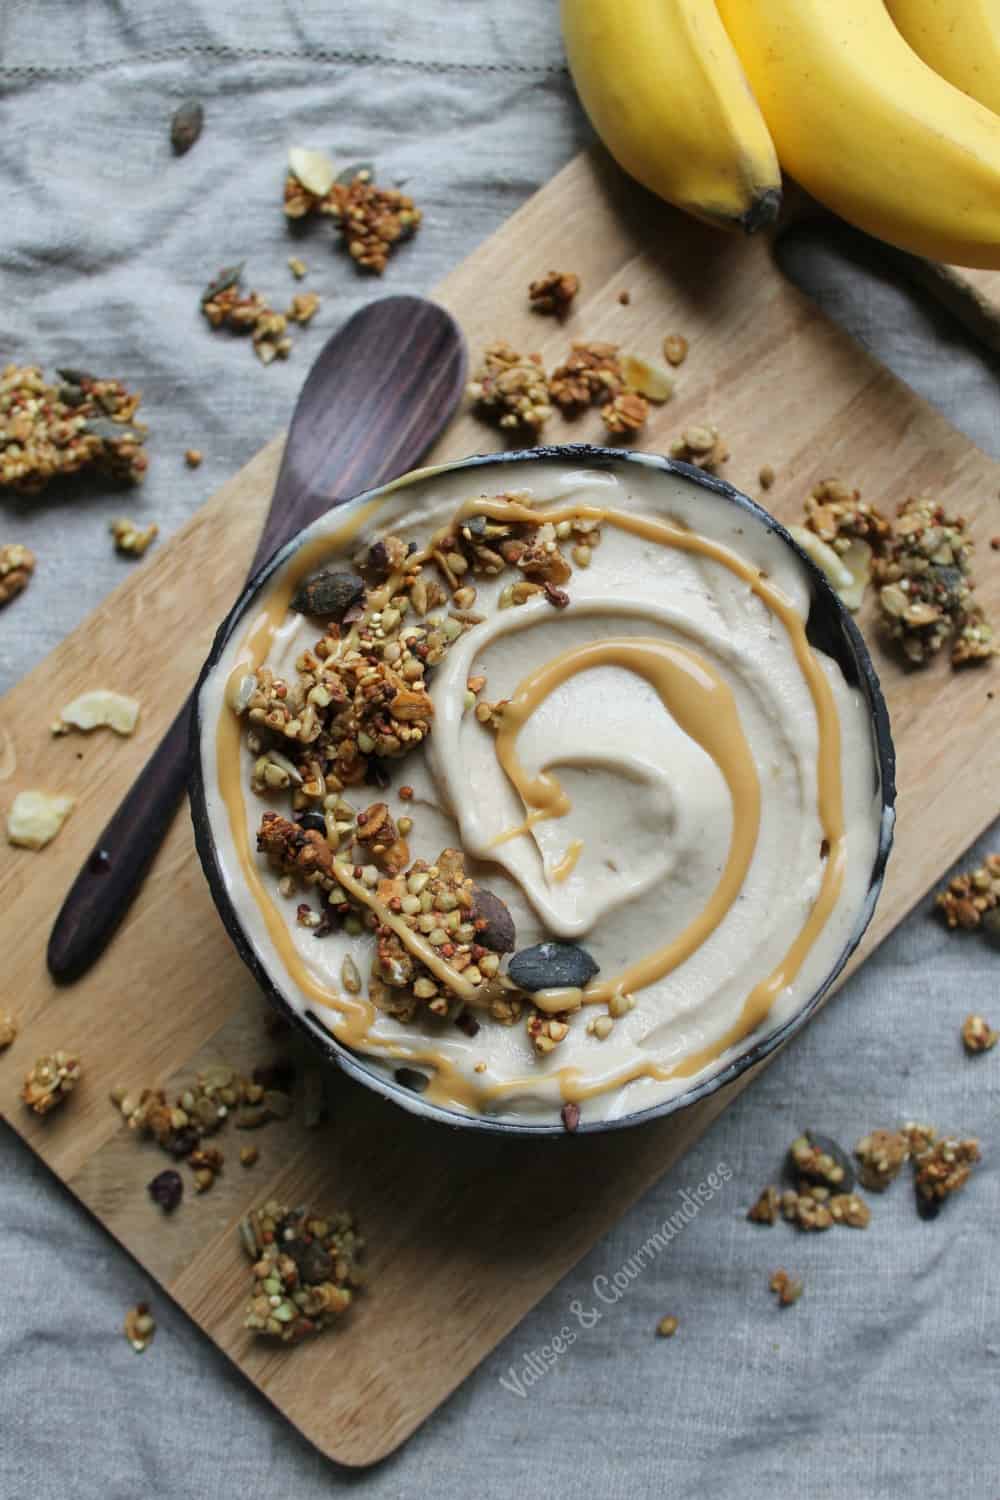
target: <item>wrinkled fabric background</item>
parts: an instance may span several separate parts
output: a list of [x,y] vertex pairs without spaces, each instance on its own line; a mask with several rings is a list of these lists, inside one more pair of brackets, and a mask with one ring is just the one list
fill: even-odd
[[[994,1233],[1000,1202],[996,1149],[998,1054],[966,1060],[957,1027],[972,1007],[999,1016],[996,956],[977,941],[946,937],[923,905],[806,1032],[393,1458],[359,1474],[326,1462],[268,1407],[0,1124],[0,1500],[188,1499],[199,1494],[322,1496],[352,1488],[372,1497],[629,1496],[996,1497],[1000,1439],[995,1419],[1000,1333]],[[71,0],[4,0],[0,23],[0,360],[99,367],[141,387],[153,438],[149,482],[126,503],[95,488],[79,499],[0,504],[3,537],[31,544],[41,561],[32,590],[0,619],[0,686],[7,687],[46,654],[125,574],[105,534],[108,517],[123,509],[170,532],[286,422],[312,350],[375,289],[314,234],[299,245],[324,308],[288,363],[262,368],[247,349],[203,331],[196,305],[207,271],[245,257],[255,286],[287,296],[289,243],[274,201],[286,147],[305,141],[379,163],[382,178],[405,179],[427,215],[424,230],[394,261],[380,289],[425,291],[588,139],[563,68],[554,7],[525,0],[382,0],[358,7],[335,0],[176,0],[169,6]],[[875,1204],[871,1229],[808,1237],[746,1225],[743,1213],[796,1129],[811,1124],[851,1143],[866,1127],[914,1116],[982,1136],[987,1158],[971,1186],[935,1224],[918,1221],[906,1182]],[[901,290],[858,236],[807,235],[786,249],[786,266],[854,334],[992,453],[1000,457],[996,369],[944,315]],[[733,1177],[593,1328],[575,1326],[571,1304],[595,1305],[594,1277],[609,1276],[720,1162]],[[203,140],[179,163],[167,151],[164,125],[179,99],[195,92],[207,106]],[[568,1324],[578,1329],[575,1345],[520,1398],[499,1382]],[[119,1332],[125,1307],[152,1294],[160,1329],[151,1351],[137,1359]],[[802,1273],[808,1289],[796,1307],[779,1312],[765,1284],[777,1264]],[[681,1318],[677,1337],[665,1343],[652,1330],[666,1311]],[[206,455],[195,473],[181,459],[189,445]]]

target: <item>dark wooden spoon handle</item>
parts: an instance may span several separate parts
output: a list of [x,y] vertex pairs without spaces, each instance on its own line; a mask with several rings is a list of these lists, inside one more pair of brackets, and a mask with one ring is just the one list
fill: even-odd
[[[450,419],[464,386],[465,358],[462,337],[447,312],[421,298],[397,296],[383,299],[361,310],[329,340],[311,370],[296,407],[270,509],[250,572],[251,577],[275,550],[332,505],[385,482],[413,467]],[[103,951],[135,896],[171,822],[187,784],[189,739],[193,698],[189,697],[100,837],[65,898],[50,935],[46,959],[53,978],[66,984],[81,976]]]

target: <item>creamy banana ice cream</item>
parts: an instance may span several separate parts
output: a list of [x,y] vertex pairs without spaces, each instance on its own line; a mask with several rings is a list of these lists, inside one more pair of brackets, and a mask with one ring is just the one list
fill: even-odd
[[325,517],[273,576],[235,629],[201,693],[202,768],[215,857],[243,932],[281,994],[347,1046],[452,1110],[552,1122],[569,1103],[586,1119],[624,1117],[686,1091],[781,1025],[822,985],[867,914],[883,809],[870,711],[861,693],[805,636],[811,584],[801,561],[766,522],[688,477],[634,461],[589,468],[544,460],[432,471]]

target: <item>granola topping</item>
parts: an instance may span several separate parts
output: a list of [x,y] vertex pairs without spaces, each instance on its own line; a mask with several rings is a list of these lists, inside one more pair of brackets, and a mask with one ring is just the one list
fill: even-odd
[[358,267],[382,275],[390,256],[400,244],[418,231],[423,214],[410,196],[396,189],[377,186],[372,180],[372,170],[367,166],[349,169],[337,177],[335,165],[320,152],[292,152],[284,190],[284,212],[290,219],[301,219],[316,213],[333,219],[344,246]]
[[271,1200],[240,1219],[239,1232],[242,1249],[253,1263],[251,1293],[244,1317],[244,1326],[257,1334],[293,1344],[334,1324],[349,1308],[356,1292],[366,1284],[359,1262],[366,1248],[350,1213],[341,1212],[328,1217]]
[[26,1076],[22,1090],[22,1100],[36,1115],[45,1116],[64,1102],[67,1096],[73,1091],[81,1076],[81,1066],[78,1056],[60,1049],[53,1054],[40,1057]]
[[125,484],[142,482],[149,463],[144,447],[146,428],[133,420],[142,396],[128,391],[122,382],[68,369],[58,371],[60,385],[47,384],[40,367],[7,365],[0,374],[0,490],[8,488],[22,494],[35,495],[52,481],[88,471]]

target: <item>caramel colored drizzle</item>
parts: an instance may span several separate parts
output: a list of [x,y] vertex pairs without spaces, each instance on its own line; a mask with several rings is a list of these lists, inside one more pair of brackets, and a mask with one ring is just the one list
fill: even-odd
[[[645,1059],[612,1077],[587,1083],[577,1068],[565,1067],[541,1076],[567,1101],[580,1101],[644,1077],[663,1080],[694,1075],[752,1032],[766,1017],[778,994],[792,983],[840,897],[846,865],[840,761],[840,727],[832,690],[808,642],[804,624],[790,600],[727,546],[674,524],[578,502],[543,511],[509,499],[474,497],[459,508],[456,521],[474,514],[534,525],[580,519],[609,524],[645,540],[709,558],[742,579],[784,626],[813,701],[818,727],[817,782],[819,819],[829,849],[819,893],[800,933],[775,969],[750,992],[735,1023],[718,1039],[682,1061],[667,1067]],[[525,680],[514,699],[514,715],[506,709],[497,739],[498,760],[532,812],[527,822],[560,814],[565,795],[552,775],[527,778],[513,751],[517,732],[538,703],[566,676],[598,663],[600,654],[648,677],[679,723],[714,755],[733,796],[734,826],[727,866],[704,912],[673,942],[609,980],[587,988],[586,1000],[603,1000],[649,983],[678,965],[720,922],[738,890],[753,850],[759,816],[759,788],[750,789],[740,743],[746,744],[734,712],[725,732],[705,721],[707,701],[722,705],[729,690],[701,660],[682,648],[658,641],[622,640],[595,643],[564,654]],[[438,1104],[482,1109],[502,1097],[537,1091],[539,1077],[512,1079],[477,1088],[442,1054],[431,1048],[405,1047],[369,1035],[377,1013],[370,1001],[335,994],[310,976],[249,852],[240,768],[240,724],[224,702],[217,732],[217,773],[240,864],[273,943],[292,979],[311,1000],[338,1013],[330,1027],[339,1041],[352,1048],[424,1064],[434,1072],[424,1097]],[[358,532],[380,507],[376,499],[360,509],[344,527],[302,546],[268,597],[263,614],[247,634],[237,671],[254,671],[263,663],[298,582]],[[703,674],[696,707],[684,702],[679,683],[695,681],[694,673]],[[744,818],[753,809],[752,837]]]
[[553,864],[550,871],[552,877],[558,884],[566,881],[575,868],[584,847],[583,840],[574,838],[570,843],[565,853],[560,860]]

